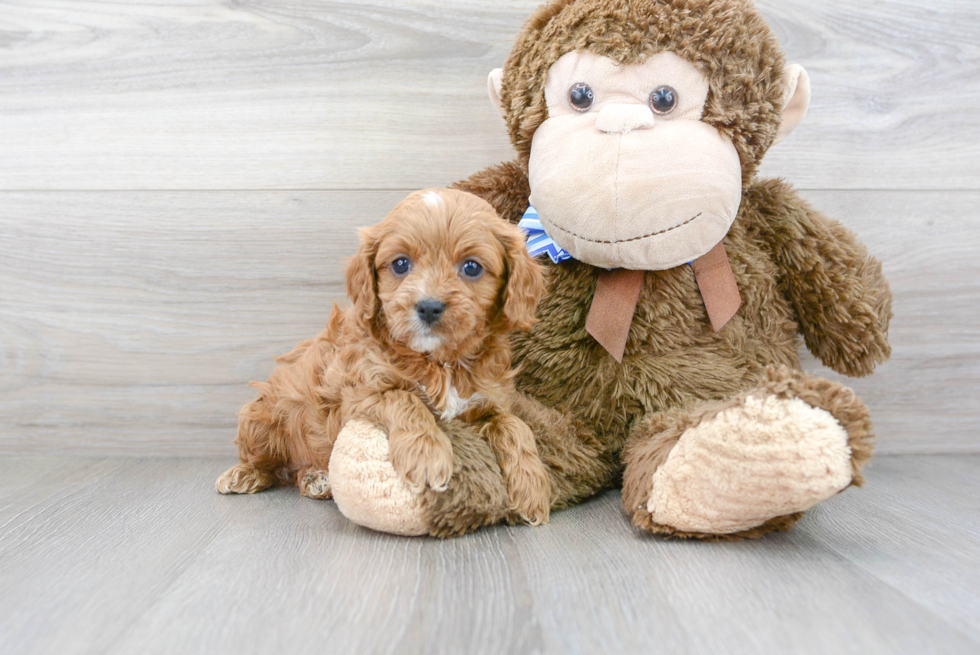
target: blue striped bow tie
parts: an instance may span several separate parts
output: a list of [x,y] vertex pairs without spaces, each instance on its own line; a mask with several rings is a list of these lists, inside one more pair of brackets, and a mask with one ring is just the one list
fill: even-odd
[[546,252],[555,264],[573,258],[570,254],[559,246],[555,241],[548,236],[541,223],[537,211],[533,206],[529,207],[517,225],[527,233],[527,250],[533,258]]

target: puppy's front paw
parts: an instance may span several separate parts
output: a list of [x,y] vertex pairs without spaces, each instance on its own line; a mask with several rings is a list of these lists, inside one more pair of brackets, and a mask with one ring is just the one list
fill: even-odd
[[551,499],[550,480],[543,464],[538,459],[524,463],[512,470],[508,476],[507,483],[512,508],[525,523],[535,526],[549,522]]
[[441,492],[447,489],[453,470],[453,456],[451,443],[444,433],[439,431],[417,435],[401,435],[390,443],[390,454],[392,465],[413,493],[421,493],[427,485],[434,491]]
[[550,514],[550,497],[537,497],[524,499],[513,508],[524,522],[532,526],[537,526],[549,522]]

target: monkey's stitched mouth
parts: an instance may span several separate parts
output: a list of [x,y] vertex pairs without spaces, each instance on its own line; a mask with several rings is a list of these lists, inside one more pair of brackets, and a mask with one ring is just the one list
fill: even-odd
[[698,214],[679,224],[668,228],[647,234],[620,240],[604,240],[590,239],[553,223],[550,225],[553,227],[576,238],[593,243],[604,244],[616,244],[632,242],[664,234],[673,230],[678,229],[693,222],[693,221],[702,216],[703,212],[699,212]]

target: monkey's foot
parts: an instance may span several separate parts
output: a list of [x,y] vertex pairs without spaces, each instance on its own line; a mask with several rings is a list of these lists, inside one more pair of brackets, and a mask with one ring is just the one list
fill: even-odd
[[765,378],[756,389],[726,402],[707,405],[692,413],[661,414],[650,422],[660,430],[650,444],[666,444],[671,450],[646,480],[650,493],[633,512],[634,523],[657,533],[681,536],[708,537],[726,535],[749,538],[793,525],[804,511],[853,484],[863,484],[861,470],[874,447],[868,410],[850,388],[785,367],[768,370]]
[[216,480],[215,487],[219,494],[249,494],[261,491],[278,484],[278,480],[274,474],[260,470],[246,463],[240,463],[231,467]]
[[852,479],[848,434],[829,412],[808,405],[800,399],[759,398],[750,396],[741,404],[727,409],[685,432],[664,463],[654,474],[652,490],[647,508],[654,522],[685,532],[696,533],[729,534],[753,528],[775,517],[803,511],[832,496],[849,485]]
[[423,496],[412,492],[395,470],[390,461],[387,433],[373,423],[357,420],[348,422],[340,432],[331,453],[329,468],[329,485],[338,508],[350,521],[375,530],[407,536],[428,534],[432,526],[432,521],[422,502]]

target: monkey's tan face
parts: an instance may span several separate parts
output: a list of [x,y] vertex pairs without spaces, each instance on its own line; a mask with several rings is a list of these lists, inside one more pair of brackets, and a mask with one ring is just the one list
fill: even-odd
[[607,57],[576,51],[562,56],[549,70],[545,94],[549,116],[534,133],[529,163],[530,199],[549,235],[575,258],[599,267],[657,271],[684,264],[704,254],[722,240],[734,220],[741,200],[741,165],[733,144],[713,127],[700,121],[708,91],[708,81],[691,63],[670,52],[659,53],[638,64],[620,66]]

